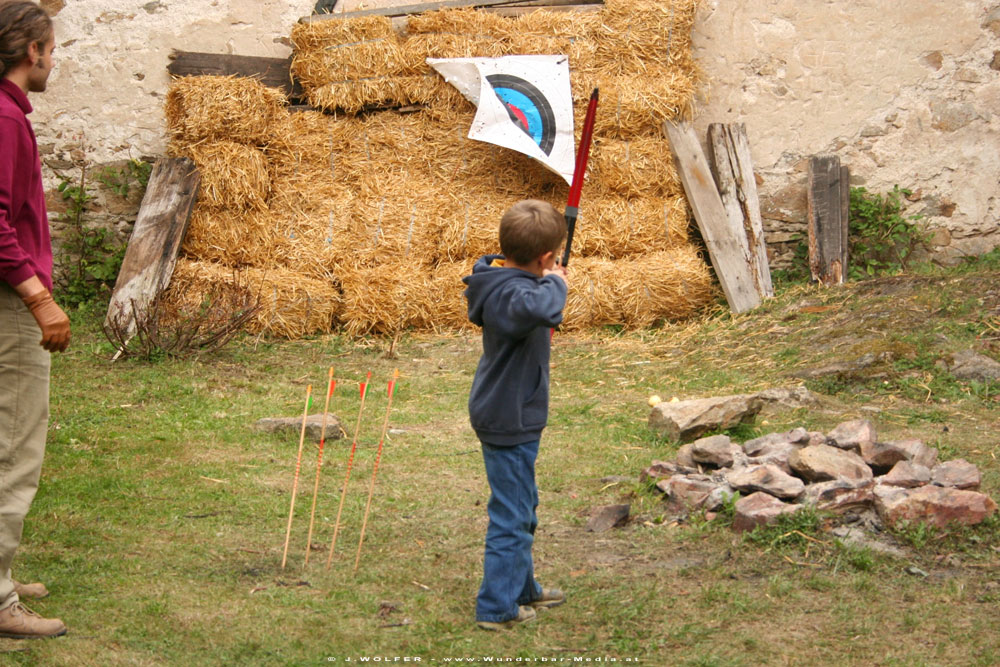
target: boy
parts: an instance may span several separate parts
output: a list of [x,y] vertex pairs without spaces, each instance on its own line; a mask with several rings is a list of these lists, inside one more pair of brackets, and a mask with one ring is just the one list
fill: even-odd
[[484,574],[476,605],[476,622],[481,629],[497,630],[535,619],[535,608],[553,607],[565,601],[565,595],[557,589],[543,589],[534,579],[531,549],[537,520],[538,495],[534,471],[541,433],[547,421],[551,329],[560,324],[567,293],[567,272],[555,262],[567,235],[564,217],[545,201],[523,200],[503,215],[498,233],[502,255],[488,255],[477,260],[471,276],[465,277],[469,319],[483,329],[483,354],[477,367],[469,399],[470,421],[481,442],[486,472],[492,493],[487,508],[489,520],[485,543]]

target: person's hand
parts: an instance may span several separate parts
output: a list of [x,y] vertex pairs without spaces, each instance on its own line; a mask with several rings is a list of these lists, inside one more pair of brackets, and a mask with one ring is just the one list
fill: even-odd
[[70,322],[67,316],[54,300],[51,294],[46,288],[22,299],[31,312],[42,332],[41,346],[49,352],[62,352],[68,348],[70,340]]
[[543,272],[543,276],[551,275],[553,274],[559,276],[566,284],[568,289],[569,286],[568,275],[568,270],[566,267],[556,264],[553,269],[545,269]]

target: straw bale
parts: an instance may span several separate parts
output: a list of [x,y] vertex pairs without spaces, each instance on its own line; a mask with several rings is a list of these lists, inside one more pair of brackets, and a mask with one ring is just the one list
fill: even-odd
[[272,213],[272,223],[283,241],[275,258],[276,263],[298,274],[335,283],[342,267],[354,264],[354,240],[358,235],[358,223],[354,214],[355,201],[351,193],[341,193],[322,211],[316,210],[307,215],[291,212]]
[[338,163],[342,154],[352,151],[360,128],[360,121],[353,117],[329,115],[314,110],[290,114],[285,120],[274,125],[265,150],[273,175],[292,173],[302,170],[304,164],[309,169],[332,169],[332,174],[340,170]]
[[426,298],[422,299],[417,295],[430,293],[431,274],[422,264],[399,261],[345,272],[340,277],[343,288],[343,311],[344,331],[353,336],[368,334],[386,334],[413,327],[424,328],[433,317],[429,311]]
[[476,36],[476,35],[487,36],[500,41],[509,39],[514,21],[495,13],[479,11],[471,7],[463,7],[424,12],[409,17],[406,27],[406,40],[416,35],[429,34],[454,34]]
[[168,309],[193,304],[197,306],[210,291],[226,288],[252,290],[251,296],[259,296],[261,309],[248,325],[248,331],[253,333],[264,332],[291,339],[300,338],[305,335],[331,332],[342,307],[342,298],[337,288],[325,281],[310,279],[280,267],[259,268],[253,267],[240,271],[238,280],[232,268],[211,262],[192,261],[182,258],[177,263],[170,285],[164,296]]
[[249,265],[266,266],[273,264],[280,256],[282,247],[287,242],[272,223],[270,215],[263,211],[237,211],[213,208],[199,203],[194,211],[181,249],[186,256],[200,260],[218,263],[231,267],[240,267]]
[[442,263],[433,270],[429,284],[430,291],[420,296],[429,300],[424,308],[432,315],[426,327],[438,332],[452,330],[473,329],[474,325],[468,319],[467,303],[464,297],[464,285],[462,278],[471,274],[475,259],[463,260],[465,261]]
[[691,75],[677,68],[650,68],[647,74],[621,76],[589,75],[577,76],[571,83],[576,117],[584,118],[591,91],[598,86],[600,90],[600,103],[595,119],[594,136],[629,140],[644,136],[663,136],[662,124],[666,119],[687,118],[692,112],[695,88],[695,82]]
[[600,12],[557,12],[540,9],[533,12],[522,14],[513,21],[511,28],[510,53],[520,55],[566,55],[573,70],[594,60],[594,44],[593,35],[600,25]]
[[695,68],[691,47],[691,34],[698,0],[609,0],[598,14],[600,24],[588,34],[592,48],[577,65],[580,71],[602,72],[606,75],[640,74],[652,67],[665,67],[680,68],[692,75]]
[[165,113],[168,129],[175,141],[187,144],[224,140],[251,145],[266,143],[273,125],[287,117],[287,99],[283,91],[265,86],[255,79],[233,76],[191,76],[173,79],[166,96]]
[[381,16],[362,16],[357,17],[298,23],[293,26],[291,33],[292,44],[295,51],[322,49],[326,47],[382,38],[394,38],[397,34],[390,17]]
[[423,63],[413,63],[394,33],[390,36],[342,44],[333,44],[314,49],[296,51],[291,67],[293,75],[298,78],[306,90],[334,82],[366,77],[395,76],[423,73],[428,69]]
[[285,215],[304,217],[318,216],[325,217],[332,207],[341,207],[340,199],[352,193],[354,189],[350,183],[351,173],[341,162],[337,165],[344,168],[335,179],[328,167],[321,167],[308,163],[302,163],[296,172],[280,174],[273,180],[269,207],[273,212]]
[[586,191],[604,196],[623,196],[627,198],[677,196],[683,194],[683,188],[677,173],[668,140],[660,137],[638,137],[629,141],[600,138],[594,140],[588,164]]
[[171,155],[189,157],[195,162],[201,175],[199,200],[207,206],[237,210],[262,209],[266,208],[271,186],[267,161],[262,151],[256,148],[228,141],[185,145],[172,145],[169,149]]
[[561,328],[568,330],[578,330],[591,327],[618,324],[622,324],[622,313],[614,294],[613,287],[617,278],[617,262],[597,258],[573,257],[569,265],[570,285]]
[[584,201],[574,236],[573,251],[583,256],[617,259],[653,252],[661,251],[687,243],[690,222],[686,202],[682,197],[664,198],[649,197],[632,200],[617,198],[592,198]]
[[447,213],[448,200],[439,189],[430,186],[420,178],[407,181],[399,179],[386,183],[381,193],[359,198],[354,210],[356,222],[350,244],[353,249],[351,260],[358,265],[372,266],[401,261],[424,264],[432,261],[439,252],[440,240],[440,226],[437,221]]
[[570,263],[571,284],[564,316],[564,328],[571,329],[620,324],[630,328],[644,328],[665,320],[679,320],[689,317],[713,300],[714,292],[710,271],[696,249],[689,244],[664,251],[640,255],[628,260],[608,260],[596,258],[581,258]]
[[312,105],[329,111],[340,110],[353,115],[368,108],[380,108],[418,104],[462,104],[464,100],[459,92],[436,74],[422,74],[407,76],[382,76],[332,82],[307,91],[307,97]]
[[616,262],[620,267],[616,289],[621,307],[624,325],[629,328],[644,328],[664,320],[680,320],[691,316],[699,309],[710,303],[714,296],[714,292],[711,274],[707,265],[694,246],[685,245],[662,252],[640,256],[629,262]]
[[449,215],[437,221],[440,228],[439,243],[436,259],[444,263],[477,258],[483,255],[500,253],[498,232],[500,219],[504,213],[516,200],[504,201],[497,201],[486,198],[480,199],[468,198],[461,193],[453,193],[454,207]]

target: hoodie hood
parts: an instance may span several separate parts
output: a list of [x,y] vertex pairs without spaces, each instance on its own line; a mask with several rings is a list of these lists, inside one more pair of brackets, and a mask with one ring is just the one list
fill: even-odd
[[523,276],[532,277],[528,273],[518,269],[509,269],[495,263],[504,261],[504,256],[499,254],[481,256],[473,266],[473,274],[462,278],[467,287],[464,293],[468,303],[468,316],[471,322],[479,326],[483,326],[483,311],[484,305],[491,293],[497,288],[509,280]]

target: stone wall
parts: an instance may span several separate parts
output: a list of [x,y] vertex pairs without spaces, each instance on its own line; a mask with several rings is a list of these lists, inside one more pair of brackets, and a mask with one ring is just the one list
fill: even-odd
[[745,122],[761,192],[764,222],[772,253],[772,266],[784,264],[791,252],[793,236],[805,233],[807,157],[817,154],[836,154],[851,170],[853,185],[884,193],[897,185],[914,191],[905,214],[920,214],[933,233],[931,253],[942,262],[985,252],[1000,245],[1000,115],[1000,3],[959,0],[855,0],[847,3],[822,0],[704,0],[696,27],[695,46],[708,83],[696,123],[702,135],[710,122]]
[[30,96],[35,110],[31,117],[37,136],[42,159],[54,239],[57,247],[66,230],[64,202],[57,188],[63,180],[78,186],[85,166],[85,184],[94,199],[86,205],[86,222],[113,228],[126,240],[139,208],[138,190],[133,187],[126,198],[102,184],[98,176],[108,170],[120,171],[129,159],[153,159],[165,152],[166,140],[163,104],[169,81],[166,69],[172,49],[286,58],[291,52],[289,35],[295,20],[312,12],[314,0],[151,0],[40,0],[54,18],[56,34],[55,67],[45,93]]
[[[743,122],[747,126],[762,196],[763,212],[775,268],[787,261],[795,235],[805,231],[805,184],[808,156],[835,152],[852,170],[852,183],[882,193],[897,184],[915,191],[906,213],[922,215],[933,231],[933,254],[944,262],[999,246],[1000,168],[1000,3],[963,0],[858,0],[848,3],[819,0],[703,0],[696,25],[695,46],[707,82],[695,122],[702,136],[709,122]],[[31,97],[37,111],[31,116],[39,139],[57,236],[62,203],[55,189],[62,180],[78,182],[84,163],[92,175],[130,159],[162,155],[166,144],[162,106],[168,83],[166,68],[171,49],[285,58],[290,52],[288,35],[295,20],[311,12],[315,0],[151,0],[41,0],[56,22],[56,67],[46,93]],[[124,201],[88,176],[96,196],[88,212],[97,223],[114,225],[124,237],[134,219],[139,201]],[[355,9],[359,0],[348,0],[344,8]],[[376,0],[364,6],[387,4],[393,0]]]

